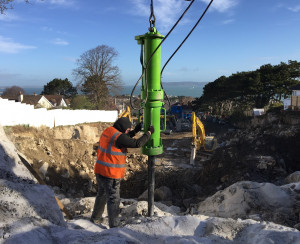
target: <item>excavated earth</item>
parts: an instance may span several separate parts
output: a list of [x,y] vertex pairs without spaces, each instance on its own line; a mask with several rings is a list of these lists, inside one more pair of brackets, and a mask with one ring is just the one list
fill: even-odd
[[[285,179],[289,174],[300,170],[300,112],[282,112],[275,114],[267,114],[236,125],[222,125],[203,120],[206,131],[206,134],[215,133],[219,146],[213,153],[197,152],[196,160],[194,165],[189,165],[192,132],[175,132],[168,135],[162,134],[164,153],[156,158],[155,167],[155,188],[168,187],[171,191],[169,198],[165,198],[158,194],[155,195],[156,201],[162,201],[168,205],[175,205],[181,207],[182,211],[189,210],[190,206],[239,181],[269,182],[278,185],[286,184]],[[93,169],[96,158],[96,146],[102,131],[112,124],[108,123],[92,123],[73,126],[57,127],[52,129],[45,127],[38,128],[23,126],[4,127],[6,134],[15,145],[18,151],[25,156],[28,161],[48,185],[52,186],[57,195],[62,194],[70,198],[92,197],[96,195],[96,182]],[[127,170],[125,178],[121,184],[121,198],[139,198],[147,189],[147,156],[141,154],[139,149],[129,149],[127,160]]]

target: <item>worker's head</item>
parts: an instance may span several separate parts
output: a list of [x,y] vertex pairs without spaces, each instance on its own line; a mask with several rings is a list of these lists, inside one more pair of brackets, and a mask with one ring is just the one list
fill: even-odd
[[113,127],[120,131],[120,132],[124,133],[128,133],[131,128],[131,124],[130,120],[126,117],[122,117],[120,118],[114,123]]

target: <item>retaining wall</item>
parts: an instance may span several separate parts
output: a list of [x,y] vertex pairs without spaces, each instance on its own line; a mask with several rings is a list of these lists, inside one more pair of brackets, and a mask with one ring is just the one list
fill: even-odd
[[41,126],[54,127],[56,126],[73,125],[81,123],[100,122],[114,122],[118,117],[118,111],[116,110],[111,111],[97,110],[61,110],[63,109],[48,110],[44,108],[34,109],[35,106],[0,98],[0,124],[3,126],[26,125],[37,127]]

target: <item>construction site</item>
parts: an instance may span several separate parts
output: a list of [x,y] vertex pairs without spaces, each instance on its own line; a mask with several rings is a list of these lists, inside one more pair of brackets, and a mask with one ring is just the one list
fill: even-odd
[[[164,152],[158,156],[155,162],[155,201],[160,201],[168,205],[179,206],[182,212],[192,211],[194,205],[221,190],[239,181],[269,182],[278,185],[284,184],[287,176],[295,171],[299,171],[299,154],[300,130],[299,123],[300,117],[295,114],[268,114],[263,116],[254,118],[241,128],[233,125],[215,123],[210,121],[204,122],[207,133],[215,135],[219,145],[212,151],[198,150],[193,165],[190,160],[193,140],[192,131],[179,132],[175,131],[167,134],[162,133]],[[93,171],[96,158],[96,152],[95,147],[103,130],[113,124],[107,123],[90,123],[73,126],[56,127],[52,129],[45,127],[38,128],[22,126],[4,127],[5,132],[14,144],[19,152],[26,158],[33,168],[49,186],[51,186],[57,196],[61,196],[62,203],[65,198],[74,198],[95,197],[97,190],[95,176]],[[147,189],[147,156],[142,154],[139,149],[129,149],[127,157],[127,166],[126,175],[121,185],[121,198],[148,200],[143,194]],[[90,212],[92,205],[77,209],[66,203],[66,209],[75,217],[79,214]],[[299,219],[296,214],[295,218],[277,219],[278,223],[292,226],[298,223]],[[272,218],[264,220],[275,221]]]
[[[149,23],[146,33],[134,37],[140,49],[141,75],[133,87],[127,109],[106,108],[102,106],[110,96],[109,92],[118,82],[119,70],[117,66],[110,66],[111,59],[117,54],[103,44],[94,50],[110,50],[113,55],[105,61],[97,62],[91,70],[75,69],[82,80],[81,87],[93,107],[82,109],[38,109],[32,105],[21,104],[23,99],[14,102],[0,98],[1,117],[0,122],[0,243],[162,243],[200,243],[204,244],[219,243],[280,243],[300,244],[300,115],[298,110],[269,109],[254,109],[257,105],[252,101],[258,93],[254,84],[250,94],[244,94],[244,87],[223,97],[222,106],[229,101],[230,107],[226,113],[216,111],[218,116],[212,114],[219,100],[205,101],[185,111],[177,104],[172,106],[161,81],[165,67],[181,47],[200,22],[212,4],[210,0],[194,25],[161,68],[161,53],[162,45],[195,1],[190,1],[181,15],[167,34],[163,35],[156,29],[153,0],[151,0]],[[234,113],[239,111],[243,119],[229,120]],[[265,105],[273,104],[273,97],[265,96]],[[214,88],[211,96],[224,96]],[[299,77],[293,76],[287,81],[299,82]],[[140,91],[137,97],[132,96],[139,84]],[[243,102],[234,104],[240,97],[248,97]],[[145,137],[139,141],[128,137]],[[104,53],[92,56],[108,56]],[[99,74],[94,74],[94,69],[99,70]],[[262,89],[273,86],[266,84]],[[246,82],[239,80],[239,85]],[[207,92],[208,86],[202,89]],[[280,88],[280,99],[283,92]]]

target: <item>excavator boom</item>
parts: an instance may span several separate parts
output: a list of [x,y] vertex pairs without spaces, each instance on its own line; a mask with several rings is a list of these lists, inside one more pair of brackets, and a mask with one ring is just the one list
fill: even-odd
[[194,164],[197,150],[202,150],[208,152],[214,151],[217,145],[217,139],[213,136],[206,136],[205,133],[205,129],[203,124],[199,118],[195,115],[195,112],[192,112],[192,118],[191,116],[192,124],[192,148],[190,162],[192,164]]

